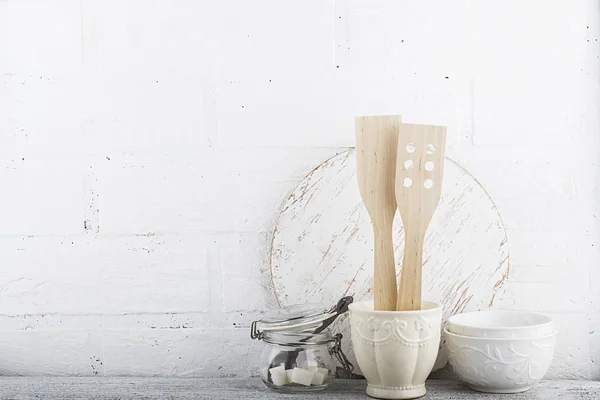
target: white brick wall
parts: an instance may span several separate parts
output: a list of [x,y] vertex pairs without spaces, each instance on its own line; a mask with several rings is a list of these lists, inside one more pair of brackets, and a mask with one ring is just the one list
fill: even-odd
[[600,40],[598,4],[592,0],[474,1],[313,0],[292,1],[21,0],[0,2],[0,324],[0,374],[242,376],[255,373],[253,362],[260,347],[248,339],[248,326],[262,308],[274,306],[267,263],[270,234],[285,195],[317,164],[353,144],[353,115],[401,113],[405,121],[446,124],[450,133],[448,153],[476,176],[496,201],[508,229],[511,248],[511,276],[498,306],[552,312],[561,328],[557,353],[550,378],[600,378],[600,259],[598,187]]

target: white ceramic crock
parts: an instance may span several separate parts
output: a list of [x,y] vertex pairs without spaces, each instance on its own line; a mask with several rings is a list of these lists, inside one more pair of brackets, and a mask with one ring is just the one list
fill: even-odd
[[372,397],[384,399],[412,399],[424,396],[426,392],[425,381],[432,369],[437,357],[441,333],[442,305],[430,302],[423,302],[422,311],[374,311],[373,300],[354,303],[349,306],[350,312],[352,343],[358,364],[368,383],[367,394]]

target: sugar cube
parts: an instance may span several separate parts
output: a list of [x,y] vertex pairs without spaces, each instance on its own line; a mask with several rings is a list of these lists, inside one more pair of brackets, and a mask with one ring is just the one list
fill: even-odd
[[322,385],[328,375],[328,372],[318,371],[316,373],[315,371],[313,378],[311,382],[311,385]]
[[297,367],[293,369],[292,376],[292,381],[293,383],[297,383],[306,386],[310,386],[312,382],[315,372],[307,370],[302,368],[297,368]]
[[285,368],[282,364],[282,366],[280,366],[269,369],[269,371],[271,375],[271,380],[275,386],[283,386],[289,383]]

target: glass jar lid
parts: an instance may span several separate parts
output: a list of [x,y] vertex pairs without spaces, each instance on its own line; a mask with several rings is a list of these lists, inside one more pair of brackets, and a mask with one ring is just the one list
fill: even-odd
[[306,303],[304,304],[294,305],[287,307],[270,311],[265,314],[261,320],[257,321],[257,328],[266,331],[280,332],[285,331],[293,332],[317,328],[324,321],[335,315],[335,310],[328,309],[324,304],[318,303]]

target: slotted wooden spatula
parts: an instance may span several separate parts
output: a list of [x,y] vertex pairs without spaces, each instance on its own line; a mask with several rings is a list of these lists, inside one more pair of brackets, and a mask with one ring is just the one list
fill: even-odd
[[423,246],[425,234],[441,195],[446,138],[446,128],[441,126],[401,124],[399,129],[395,193],[404,228],[405,238],[405,246],[396,309],[400,311],[421,310],[422,262]]
[[400,116],[378,116],[356,117],[355,122],[357,166],[357,173],[359,188],[363,201],[368,211],[374,229],[374,304],[375,310],[394,311],[396,307],[397,288],[392,235],[392,225],[397,206],[395,194],[396,155]]

